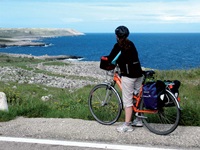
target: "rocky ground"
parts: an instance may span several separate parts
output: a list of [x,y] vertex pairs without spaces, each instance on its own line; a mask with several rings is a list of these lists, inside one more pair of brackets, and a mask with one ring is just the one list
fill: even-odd
[[[0,68],[0,81],[11,81],[21,83],[36,84],[40,84],[53,87],[64,88],[74,89],[82,87],[86,85],[92,84],[96,84],[106,79],[105,71],[101,70],[99,67],[99,62],[76,61],[75,61],[65,61],[66,65],[62,66],[52,65],[45,65],[42,63],[40,63],[28,66],[32,68],[32,70],[27,70],[20,68],[10,67],[6,66]],[[38,69],[41,72],[45,72],[43,73],[38,73]]]

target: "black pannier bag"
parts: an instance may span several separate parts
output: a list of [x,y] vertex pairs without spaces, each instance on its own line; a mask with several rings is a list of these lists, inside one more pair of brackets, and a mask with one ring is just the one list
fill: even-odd
[[166,85],[170,85],[171,82],[172,84],[173,82],[172,86],[170,86],[170,91],[174,94],[177,99],[178,99],[179,93],[179,88],[181,84],[181,82],[177,80],[172,81],[168,80],[166,81],[165,82]]
[[[164,85],[168,86],[170,90],[174,95],[177,99],[179,101],[180,101],[179,94],[179,88],[181,84],[181,82],[177,80],[172,81],[168,80],[163,82],[166,84]],[[174,106],[174,104],[170,99],[165,93],[162,93],[159,98],[159,101],[163,101],[165,107],[167,107]]]
[[165,83],[162,81],[159,80],[155,82],[147,82],[143,87],[143,95],[144,105],[146,109],[150,109],[155,110],[160,109],[158,108],[163,107],[163,102],[159,100],[159,97],[162,92],[163,94],[163,92],[165,88]]
[[100,67],[101,69],[109,71],[109,70],[113,70],[116,66],[114,65],[109,62],[107,56],[102,56],[100,62]]

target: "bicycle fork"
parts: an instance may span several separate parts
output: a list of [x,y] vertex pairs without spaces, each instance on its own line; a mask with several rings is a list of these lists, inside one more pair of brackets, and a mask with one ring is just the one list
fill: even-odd
[[110,100],[112,95],[112,92],[110,92],[110,88],[111,89],[109,85],[108,85],[106,89],[106,95],[104,100],[102,101],[101,106],[106,106]]

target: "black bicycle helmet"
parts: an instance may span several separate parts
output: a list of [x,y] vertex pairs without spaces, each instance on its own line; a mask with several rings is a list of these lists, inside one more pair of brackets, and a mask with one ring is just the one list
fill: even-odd
[[116,34],[118,38],[127,38],[129,35],[129,29],[127,27],[123,26],[120,26],[115,29],[115,34]]

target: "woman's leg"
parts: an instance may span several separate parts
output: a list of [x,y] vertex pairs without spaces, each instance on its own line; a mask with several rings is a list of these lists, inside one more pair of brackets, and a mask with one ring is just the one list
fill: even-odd
[[134,131],[133,130],[133,129],[131,125],[132,118],[132,114],[133,110],[132,111],[133,102],[133,98],[132,100],[133,96],[134,86],[135,79],[130,78],[122,76],[121,80],[122,86],[122,97],[125,110],[125,123],[121,126],[117,128],[117,131],[122,132]]
[[121,80],[122,80],[122,97],[125,110],[125,122],[128,123],[132,121],[132,112],[133,100],[134,84],[136,80],[137,79],[125,77],[123,76]]
[[126,123],[130,123],[132,120],[132,114],[133,110],[132,106],[130,107],[125,107],[125,121]]

